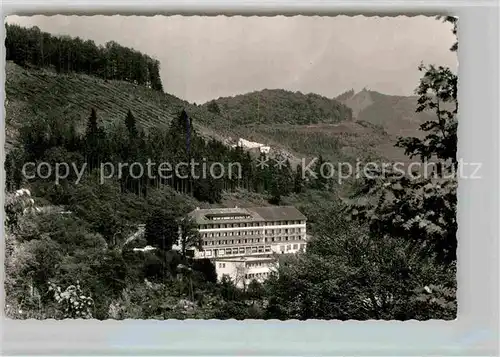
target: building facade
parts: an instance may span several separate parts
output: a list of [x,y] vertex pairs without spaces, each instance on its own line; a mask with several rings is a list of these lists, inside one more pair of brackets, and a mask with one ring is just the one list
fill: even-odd
[[202,240],[203,249],[194,251],[194,258],[207,258],[212,260],[216,267],[217,275],[220,280],[224,274],[228,276],[240,287],[252,280],[262,281],[270,275],[273,268],[277,266],[277,256],[284,254],[293,254],[301,251],[305,251],[307,243],[306,226],[306,217],[293,206],[273,206],[271,207],[239,208],[197,209],[189,214],[198,227]]

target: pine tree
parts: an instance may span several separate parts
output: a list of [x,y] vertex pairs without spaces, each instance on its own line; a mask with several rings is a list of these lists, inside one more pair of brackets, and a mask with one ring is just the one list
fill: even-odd
[[97,122],[97,117],[96,112],[94,108],[92,108],[90,117],[88,118],[86,131],[85,136],[85,152],[86,160],[89,166],[90,171],[97,167],[98,163],[99,146],[99,128]]
[[271,195],[270,203],[275,204],[281,204],[281,198],[288,195],[292,192],[293,186],[293,177],[291,167],[289,160],[286,160],[285,164],[274,167],[271,172],[271,181],[269,190]]
[[98,130],[97,119],[96,111],[93,107],[91,110],[91,114],[87,122],[86,136],[87,138],[92,136],[96,134]]
[[129,108],[125,121],[125,123],[129,133],[130,138],[133,140],[138,137],[138,131],[136,125],[136,120],[130,109]]
[[315,165],[314,170],[316,177],[313,182],[313,188],[320,190],[323,190],[327,188],[328,179],[327,179],[325,174],[328,174],[324,171],[326,171],[324,167],[325,162],[322,156],[323,155],[319,155],[318,160]]
[[302,192],[304,188],[304,179],[302,176],[302,167],[298,163],[296,170],[294,180],[294,192],[297,193],[297,194]]

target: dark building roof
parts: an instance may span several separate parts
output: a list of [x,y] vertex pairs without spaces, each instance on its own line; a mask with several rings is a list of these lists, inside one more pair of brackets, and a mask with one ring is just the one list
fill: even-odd
[[302,213],[293,206],[272,206],[268,207],[240,208],[225,208],[203,209],[197,209],[188,214],[199,224],[214,223],[211,217],[222,217],[228,216],[239,217],[236,219],[219,219],[215,222],[225,223],[226,222],[239,222],[262,221],[280,221],[303,220],[307,219]]
[[249,209],[255,212],[266,221],[275,221],[298,220],[306,220],[306,217],[298,209],[293,206],[272,206],[268,207],[259,207],[251,208]]

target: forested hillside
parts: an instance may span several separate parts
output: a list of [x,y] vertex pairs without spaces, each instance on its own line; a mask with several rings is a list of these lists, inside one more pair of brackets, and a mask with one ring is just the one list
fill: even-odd
[[231,97],[222,98],[203,104],[210,111],[221,115],[237,125],[242,124],[304,124],[327,123],[337,123],[346,120],[350,120],[352,116],[351,110],[336,100],[327,98],[316,94],[303,94],[299,92],[293,92],[277,89],[272,90],[266,89],[264,90]]
[[8,60],[6,64],[6,81],[5,85],[6,99],[6,138],[7,144],[12,145],[15,141],[17,130],[20,125],[31,119],[57,117],[67,122],[72,122],[82,130],[92,107],[98,111],[103,125],[108,126],[124,117],[129,109],[135,108],[138,122],[145,129],[159,127],[166,127],[172,119],[187,103],[175,97],[148,88],[123,81],[111,80],[105,80],[91,75],[68,73],[57,73],[47,70],[25,69]]
[[400,150],[388,144],[387,135],[379,127],[351,121],[344,121],[334,124],[327,123],[304,125],[278,124],[263,124],[253,123],[237,125],[224,114],[211,111],[205,106],[196,106],[174,96],[124,81],[102,79],[93,75],[70,73],[57,73],[43,69],[24,68],[8,60],[6,67],[6,135],[7,151],[15,144],[20,124],[35,118],[59,117],[75,123],[76,128],[82,132],[91,109],[95,108],[103,126],[108,127],[121,122],[129,109],[134,109],[134,115],[139,126],[147,132],[158,127],[165,128],[184,108],[193,119],[193,124],[201,136],[208,138],[214,138],[226,144],[234,143],[239,137],[270,145],[275,153],[285,152],[297,158],[323,156],[333,161],[349,160],[369,155],[397,159],[401,158]]
[[35,27],[29,29],[14,25],[6,24],[6,39],[5,44],[7,61],[11,60],[19,65],[53,69],[58,73],[84,73],[105,79],[116,80],[122,80],[141,85],[161,91],[163,90],[162,84],[159,74],[159,62],[154,59],[135,50],[121,46],[115,42],[109,42],[104,46],[97,46],[92,40],[84,40],[67,36],[54,36]]
[[[110,123],[123,116],[129,108],[140,108],[135,115],[140,125],[145,128],[167,125],[183,108],[187,110],[202,134],[226,142],[242,137],[269,145],[279,152],[286,152],[298,158],[322,155],[336,161],[355,158],[359,155],[401,160],[401,151],[391,145],[386,145],[387,141],[395,142],[398,135],[414,135],[418,133],[418,126],[430,117],[425,113],[415,114],[416,97],[394,97],[367,90],[356,93],[351,89],[333,100],[314,94],[295,93],[283,90],[266,90],[214,100],[200,106],[192,105],[171,95],[161,93],[163,86],[159,77],[159,63],[148,56],[110,41],[106,46],[97,46],[93,41],[65,36],[55,36],[41,31],[35,27],[29,29],[7,24],[7,73],[7,143],[9,148],[15,139],[17,116],[30,117],[35,110],[38,115],[60,115],[83,124],[90,107],[97,109],[104,123]],[[280,123],[278,141],[274,127]],[[157,94],[147,88],[159,89]],[[352,123],[353,118],[360,123]],[[22,67],[14,66],[11,61]]]
[[34,27],[30,29],[8,24],[6,44],[7,56],[6,108],[7,112],[7,150],[14,143],[20,118],[24,120],[33,116],[62,116],[82,127],[91,108],[96,108],[104,125],[116,122],[131,108],[137,108],[135,114],[138,124],[146,130],[157,126],[164,127],[184,108],[188,111],[201,135],[231,144],[240,137],[272,146],[274,153],[284,153],[291,158],[323,156],[333,161],[352,160],[360,156],[402,160],[401,151],[386,142],[396,142],[396,136],[415,134],[425,114],[414,115],[414,98],[395,98],[367,91],[356,94],[351,90],[333,100],[314,94],[295,93],[283,90],[266,90],[214,100],[199,106],[190,104],[176,97],[162,93],[163,86],[159,77],[159,62],[146,55],[113,42],[98,47],[93,41],[45,33]]

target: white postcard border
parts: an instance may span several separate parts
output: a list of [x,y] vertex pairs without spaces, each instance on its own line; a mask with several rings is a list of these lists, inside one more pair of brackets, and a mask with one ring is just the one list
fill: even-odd
[[[8,0],[2,3],[2,14],[38,14],[42,13],[89,14],[194,14],[286,15],[372,14],[411,15],[444,13],[459,16],[459,156],[467,162],[482,162],[482,180],[461,180],[459,184],[459,245],[458,290],[459,318],[453,322],[433,321],[420,322],[374,321],[267,321],[167,320],[85,321],[70,320],[20,321],[4,319],[2,310],[2,355],[245,355],[317,356],[342,355],[498,355],[499,247],[499,129],[499,15],[498,0],[445,1],[245,1],[143,1],[138,0],[106,1],[55,0],[35,1]],[[5,110],[2,108],[1,141],[5,144]],[[4,92],[5,70],[1,70],[2,97]],[[4,46],[2,46],[1,67],[5,69]],[[2,168],[1,177],[3,198],[5,173]],[[1,144],[2,161],[6,154]],[[2,257],[5,244],[2,239]],[[5,39],[5,27],[1,33]]]

